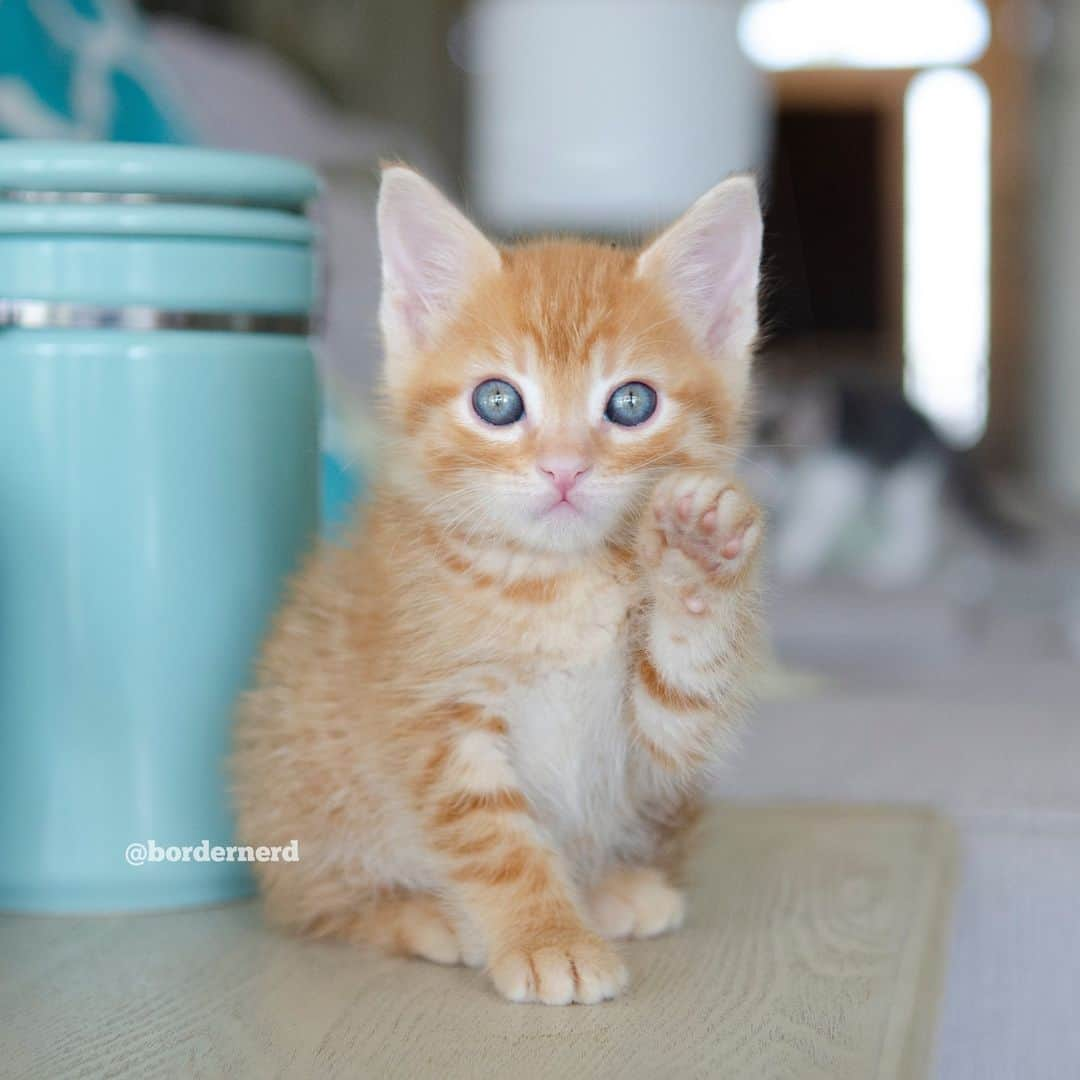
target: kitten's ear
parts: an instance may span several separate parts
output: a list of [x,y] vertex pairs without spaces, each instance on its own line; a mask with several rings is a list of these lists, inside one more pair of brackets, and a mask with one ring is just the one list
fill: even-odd
[[378,229],[382,263],[382,287],[380,321],[389,357],[428,346],[477,276],[498,269],[501,261],[497,249],[427,180],[407,167],[393,166],[383,169],[377,211]]
[[712,188],[638,257],[638,274],[656,280],[667,291],[682,318],[707,353],[733,365],[727,372],[740,396],[748,380],[750,352],[758,330],[758,290],[763,228],[762,215],[755,181],[750,176],[737,176]]

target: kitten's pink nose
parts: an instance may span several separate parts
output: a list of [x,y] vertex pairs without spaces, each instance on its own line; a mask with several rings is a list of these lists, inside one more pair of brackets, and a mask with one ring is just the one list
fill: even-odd
[[538,464],[538,470],[550,480],[560,495],[564,499],[582,477],[588,473],[591,467],[576,459],[564,459],[550,458]]

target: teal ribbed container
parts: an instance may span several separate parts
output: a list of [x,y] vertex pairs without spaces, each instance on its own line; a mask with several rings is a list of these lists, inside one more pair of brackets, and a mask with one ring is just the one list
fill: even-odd
[[307,325],[316,298],[312,228],[302,210],[318,190],[314,175],[300,165],[271,158],[168,147],[0,142],[0,909],[46,912],[106,912],[206,904],[244,895],[251,885],[246,866],[231,861],[127,862],[129,844],[188,847],[228,845],[232,828],[225,765],[235,698],[250,679],[252,660],[283,588],[316,534],[318,506],[318,392]]

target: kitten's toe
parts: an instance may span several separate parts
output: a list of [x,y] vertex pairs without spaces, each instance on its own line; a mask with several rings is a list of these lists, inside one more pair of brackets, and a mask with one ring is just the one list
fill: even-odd
[[390,952],[413,956],[443,965],[457,965],[464,962],[462,946],[457,931],[434,899],[426,896],[412,896],[389,903],[376,915],[371,940]]
[[594,1004],[613,998],[625,987],[628,977],[627,969],[615,951],[600,939],[583,932],[580,936],[563,943],[534,946],[527,945],[507,952],[492,965],[491,974],[495,986],[508,1000],[519,1003],[536,1002],[552,1005],[565,1005],[573,1003]]
[[757,507],[739,486],[730,486],[722,492],[714,508],[706,515],[706,519],[713,515],[712,530],[715,536],[714,549],[724,562],[733,562],[744,556],[751,554],[757,545],[761,534],[760,514]]
[[433,920],[417,924],[412,928],[410,945],[414,955],[435,963],[453,966],[463,962],[462,952],[457,936],[447,923]]
[[593,893],[591,908],[594,923],[599,932],[609,938],[648,938],[657,936],[680,927],[685,919],[685,900],[682,892],[670,885],[660,871],[648,867],[617,871],[608,877]]

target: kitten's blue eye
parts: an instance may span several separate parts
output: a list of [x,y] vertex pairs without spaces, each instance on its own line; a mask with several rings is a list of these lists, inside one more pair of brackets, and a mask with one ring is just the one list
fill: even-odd
[[473,392],[472,400],[475,411],[484,421],[497,426],[505,426],[519,421],[524,415],[524,405],[520,395],[514,387],[503,380],[491,379],[480,384]]
[[644,383],[630,382],[616,389],[611,396],[607,404],[605,415],[609,421],[625,426],[636,426],[650,418],[656,410],[657,396],[655,391]]

